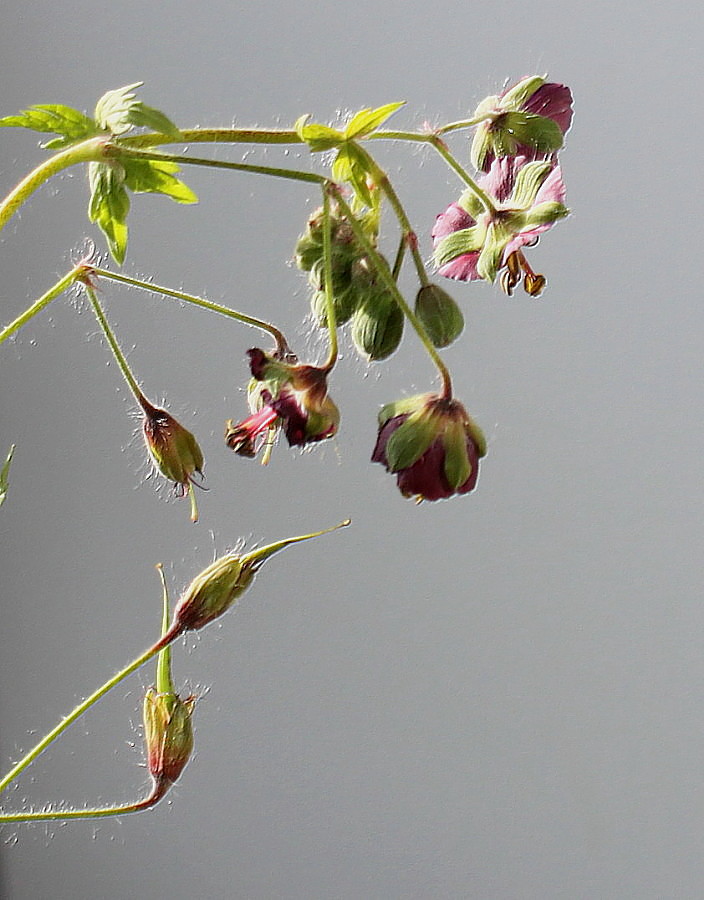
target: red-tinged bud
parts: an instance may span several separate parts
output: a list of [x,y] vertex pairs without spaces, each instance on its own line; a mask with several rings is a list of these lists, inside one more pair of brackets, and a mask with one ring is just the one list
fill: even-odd
[[432,394],[425,394],[388,404],[380,412],[378,437],[371,461],[383,463],[387,470],[397,475],[397,483],[402,495],[420,500],[436,500],[470,492],[476,485],[479,469],[479,459],[486,454],[486,445],[482,432],[469,416],[461,402]]
[[182,496],[187,493],[191,496],[193,515],[193,521],[197,520],[193,491],[193,477],[195,473],[202,476],[203,454],[193,434],[184,427],[172,416],[164,410],[153,406],[147,399],[143,397],[139,400],[144,413],[143,424],[143,431],[147,448],[154,463],[159,472],[178,487]]
[[162,795],[180,776],[190,757],[193,747],[193,732],[191,718],[196,699],[192,697],[182,701],[177,694],[170,692],[160,693],[151,687],[145,695],[143,711],[147,765],[156,787]]

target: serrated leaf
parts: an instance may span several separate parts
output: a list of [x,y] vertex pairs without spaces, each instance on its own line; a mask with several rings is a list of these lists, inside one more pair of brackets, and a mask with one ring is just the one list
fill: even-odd
[[99,100],[95,109],[95,119],[99,126],[116,135],[123,133],[131,128],[132,124],[129,120],[129,109],[137,101],[133,90],[142,86],[143,82],[138,82],[105,93]]
[[173,162],[131,158],[123,161],[125,175],[124,180],[125,186],[136,193],[152,192],[165,194],[177,202],[187,204],[199,202],[197,196],[186,184],[176,177],[174,173],[179,172],[179,165]]
[[352,117],[345,130],[345,137],[348,139],[354,139],[364,137],[368,135],[374,131],[394,113],[398,109],[405,104],[405,100],[384,105],[375,109],[370,108],[364,109],[358,112]]
[[0,118],[0,126],[7,127],[23,127],[34,131],[46,133],[55,133],[62,136],[45,143],[43,147],[49,149],[57,149],[65,147],[74,142],[99,133],[99,129],[94,121],[79,111],[61,104],[41,104],[29,108],[16,115]]
[[98,225],[105,235],[113,258],[120,264],[124,261],[126,252],[128,231],[126,221],[130,206],[130,200],[124,185],[125,171],[120,165],[100,163],[90,163],[89,168],[89,179],[91,190],[91,198],[89,208],[89,218]]
[[310,115],[304,115],[298,119],[294,125],[296,132],[303,142],[307,143],[311,152],[321,152],[329,150],[339,146],[344,142],[344,135],[339,131],[328,126],[316,123],[306,124]]
[[10,448],[9,452],[0,472],[0,506],[2,505],[6,497],[9,485],[8,481],[10,465],[15,451],[15,445],[13,444]]

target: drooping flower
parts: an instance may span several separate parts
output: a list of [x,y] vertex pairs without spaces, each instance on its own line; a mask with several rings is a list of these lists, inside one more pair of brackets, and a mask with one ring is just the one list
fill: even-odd
[[542,158],[559,150],[572,121],[572,94],[567,86],[556,83],[547,83],[543,77],[532,76],[523,79],[499,95],[490,96],[481,102],[475,111],[474,117],[486,117],[477,127],[471,147],[471,159],[474,167],[487,173],[495,159],[508,156],[523,156],[528,160]]
[[340,418],[338,409],[327,393],[327,370],[309,365],[284,362],[257,348],[248,351],[252,376],[248,398],[252,415],[236,425],[228,421],[226,433],[226,444],[241,456],[254,457],[268,435],[269,443],[278,427],[282,429],[290,446],[302,446],[327,439],[336,433]]
[[425,394],[386,404],[379,413],[379,432],[371,459],[384,465],[389,472],[396,474],[398,487],[405,497],[432,501],[470,492],[476,486],[479,470],[479,459],[486,454],[486,443],[480,428],[475,424],[459,401],[434,394]]
[[154,406],[143,395],[138,399],[143,411],[143,430],[146,446],[157,469],[164,477],[174,483],[180,496],[188,494],[191,498],[192,520],[197,521],[198,516],[193,492],[194,474],[202,475],[203,455],[194,435],[165,410]]
[[545,283],[544,277],[533,272],[525,258],[522,248],[537,243],[538,236],[570,212],[564,204],[565,190],[560,167],[549,161],[527,162],[524,157],[503,157],[494,161],[488,174],[478,180],[477,185],[488,196],[493,208],[488,210],[476,194],[468,189],[438,217],[432,231],[435,263],[441,275],[457,280],[467,281],[482,279],[493,282],[499,270],[506,269],[501,286],[509,295],[525,272],[524,287],[532,296],[538,296]]

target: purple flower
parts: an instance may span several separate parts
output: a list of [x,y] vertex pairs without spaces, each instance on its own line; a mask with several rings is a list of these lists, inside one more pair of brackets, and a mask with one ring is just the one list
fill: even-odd
[[572,120],[572,94],[567,86],[556,83],[547,83],[540,75],[525,78],[499,95],[487,97],[476,109],[474,117],[484,119],[477,127],[471,147],[471,160],[477,169],[488,172],[495,158],[523,155],[527,160],[539,159],[554,153],[561,147]]
[[388,404],[380,411],[378,436],[371,460],[382,464],[397,477],[397,484],[403,496],[433,501],[472,491],[476,485],[479,472],[479,459],[486,454],[486,444],[481,430],[470,418],[462,404],[455,400],[432,394],[425,394]]
[[570,211],[564,206],[565,192],[560,167],[549,161],[529,162],[523,157],[502,157],[494,161],[489,172],[478,180],[477,185],[487,196],[493,208],[487,209],[482,199],[469,189],[437,217],[432,233],[435,262],[441,275],[463,281],[482,279],[493,282],[501,269],[506,269],[501,286],[510,294],[521,277],[521,272],[525,273],[524,288],[535,297],[545,284],[544,277],[533,272],[525,258],[521,248],[535,244],[539,236]]

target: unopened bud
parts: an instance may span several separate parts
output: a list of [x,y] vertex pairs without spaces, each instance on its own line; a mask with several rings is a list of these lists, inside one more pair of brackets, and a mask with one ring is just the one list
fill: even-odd
[[144,697],[143,716],[148,769],[157,787],[164,793],[179,777],[190,757],[193,747],[193,732],[191,718],[195,702],[193,697],[182,701],[176,693],[160,693],[151,687]]
[[425,327],[434,346],[441,348],[448,346],[460,335],[464,327],[464,317],[458,305],[450,295],[436,284],[429,284],[422,287],[417,294],[415,305],[415,313]]
[[357,350],[370,361],[379,361],[385,359],[394,353],[399,345],[403,334],[404,320],[403,312],[389,292],[382,289],[369,295],[356,311],[352,319],[351,335]]

